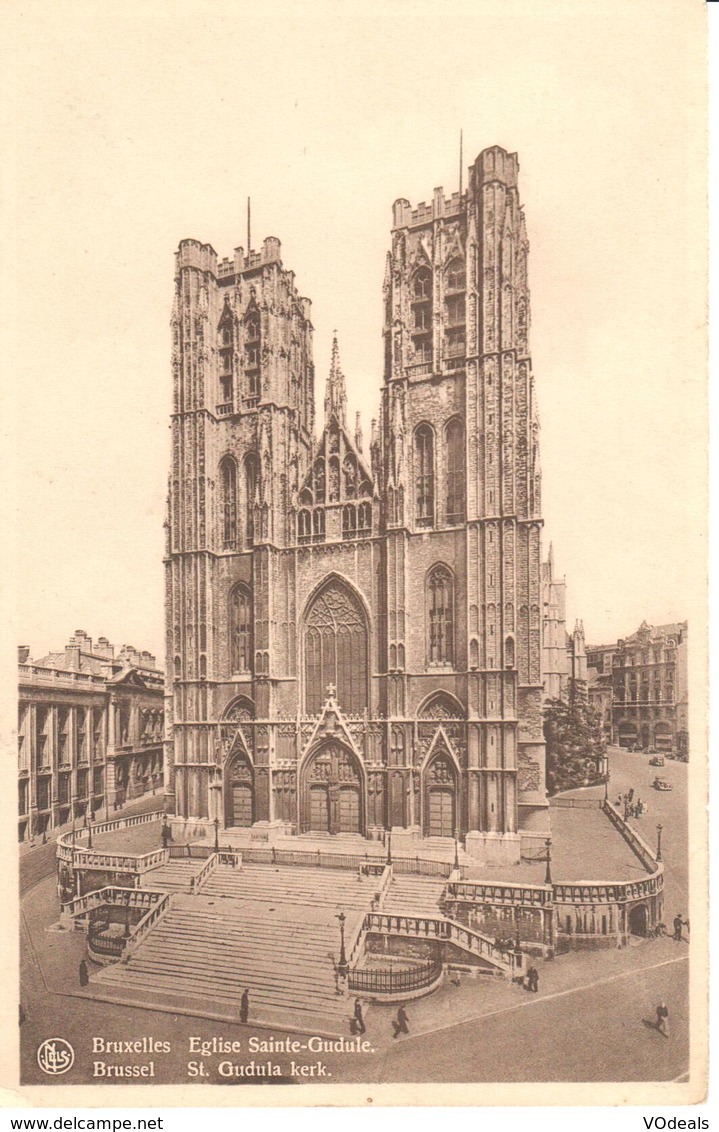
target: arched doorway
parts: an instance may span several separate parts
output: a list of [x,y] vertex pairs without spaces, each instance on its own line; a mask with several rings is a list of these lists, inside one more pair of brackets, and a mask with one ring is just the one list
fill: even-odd
[[648,930],[648,910],[646,904],[642,903],[633,907],[630,912],[629,917],[629,930],[631,934],[642,937],[646,937]]
[[671,750],[673,744],[671,723],[660,721],[655,724],[655,734],[654,743],[657,749],[661,751]]
[[246,828],[252,826],[254,819],[254,778],[252,768],[245,755],[237,755],[229,766],[227,776],[227,788],[225,794],[225,821],[226,827],[242,827]]
[[312,832],[333,834],[344,833],[364,833],[364,811],[362,774],[359,762],[349,749],[336,742],[329,742],[322,745],[306,762],[302,774],[300,827],[302,832]]
[[431,762],[425,772],[424,834],[429,837],[453,837],[457,826],[457,788],[455,768],[449,757],[444,754],[438,754]]

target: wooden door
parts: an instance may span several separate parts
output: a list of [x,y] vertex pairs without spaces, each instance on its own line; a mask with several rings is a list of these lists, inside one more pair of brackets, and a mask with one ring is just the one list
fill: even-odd
[[429,792],[428,834],[432,837],[451,837],[454,833],[454,799],[453,790],[446,788],[432,788]]
[[329,832],[329,799],[327,787],[322,785],[313,785],[310,789],[310,830],[320,832]]
[[339,793],[339,833],[360,833],[360,818],[359,791],[354,787],[342,787]]
[[232,804],[233,802],[232,815],[232,825],[238,827],[249,827],[253,824],[252,803],[252,788],[246,784],[236,784],[233,787]]

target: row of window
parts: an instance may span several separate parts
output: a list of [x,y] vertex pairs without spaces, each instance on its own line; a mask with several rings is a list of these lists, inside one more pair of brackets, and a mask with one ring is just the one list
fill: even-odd
[[[366,673],[369,632],[366,614],[358,596],[348,587],[334,579],[321,590],[308,611],[305,624],[305,668],[308,710],[312,715],[321,708],[329,683],[344,690],[345,700],[338,695],[338,701],[346,711],[363,711],[367,705]],[[454,579],[448,567],[439,563],[427,573],[426,583],[427,662],[431,666],[452,666],[455,654],[454,629]],[[252,672],[252,598],[250,588],[241,582],[230,591],[230,661],[233,674]],[[362,702],[357,701],[362,687]]]
[[[344,540],[350,540],[365,537],[371,534],[372,522],[372,507],[370,501],[363,501],[359,505],[347,504],[342,507],[342,536]],[[299,512],[297,522],[297,537],[299,545],[306,545],[312,543],[320,543],[325,541],[325,511],[321,507],[312,511],[305,508]]]
[[[260,396],[260,358],[261,354],[260,313],[255,307],[249,311],[244,320],[244,344],[243,369],[246,381],[247,395],[251,397]],[[234,394],[234,352],[232,315],[228,315],[221,320],[218,335],[218,344],[220,363],[220,383],[222,400],[226,403],[232,402]]]
[[[431,527],[435,525],[436,506],[435,495],[436,481],[435,432],[427,422],[417,426],[414,436],[415,468],[415,522],[418,527]],[[452,525],[463,521],[465,510],[465,460],[464,429],[461,420],[453,418],[444,429],[445,460],[444,507],[446,522]]]
[[[444,313],[445,357],[449,360],[463,357],[466,351],[465,330],[466,315],[465,294],[466,279],[464,262],[457,257],[446,267]],[[415,273],[412,280],[412,329],[414,354],[417,361],[426,362],[431,360],[432,352],[431,332],[432,328],[432,294],[433,288],[432,273],[428,267],[420,267]]]
[[[224,457],[220,464],[220,504],[222,545],[224,550],[237,550],[240,545],[239,516],[240,518],[239,503],[238,464],[230,455]],[[243,477],[242,483],[244,520],[244,546],[251,547],[254,542],[254,508],[259,496],[260,482],[260,468],[259,459],[255,453],[249,453],[245,458],[242,465]]]

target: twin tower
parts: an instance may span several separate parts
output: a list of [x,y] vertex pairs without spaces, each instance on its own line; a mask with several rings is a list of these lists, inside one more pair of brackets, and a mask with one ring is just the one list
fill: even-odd
[[166,789],[177,826],[247,827],[263,841],[291,835],[378,838],[391,827],[394,852],[410,851],[420,840],[458,838],[480,860],[512,863],[546,834],[545,758],[542,732],[540,490],[537,407],[529,353],[528,241],[517,189],[518,157],[492,146],[471,167],[467,191],[418,205],[396,200],[384,287],[384,366],[380,418],[365,452],[360,431],[348,428],[344,378],[335,341],[320,436],[316,428],[310,302],[297,291],[294,273],[283,266],[279,241],[268,237],[259,252],[236,249],[233,258],[219,261],[211,246],[185,239],[177,252],[172,327],[173,411],[166,558],[166,617],[169,718]]

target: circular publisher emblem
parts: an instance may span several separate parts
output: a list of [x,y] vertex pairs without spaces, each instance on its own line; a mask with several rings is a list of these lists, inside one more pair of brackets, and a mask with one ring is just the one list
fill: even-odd
[[42,1071],[49,1075],[59,1075],[68,1071],[74,1063],[74,1049],[69,1042],[61,1038],[50,1038],[42,1042],[37,1051],[37,1062]]

